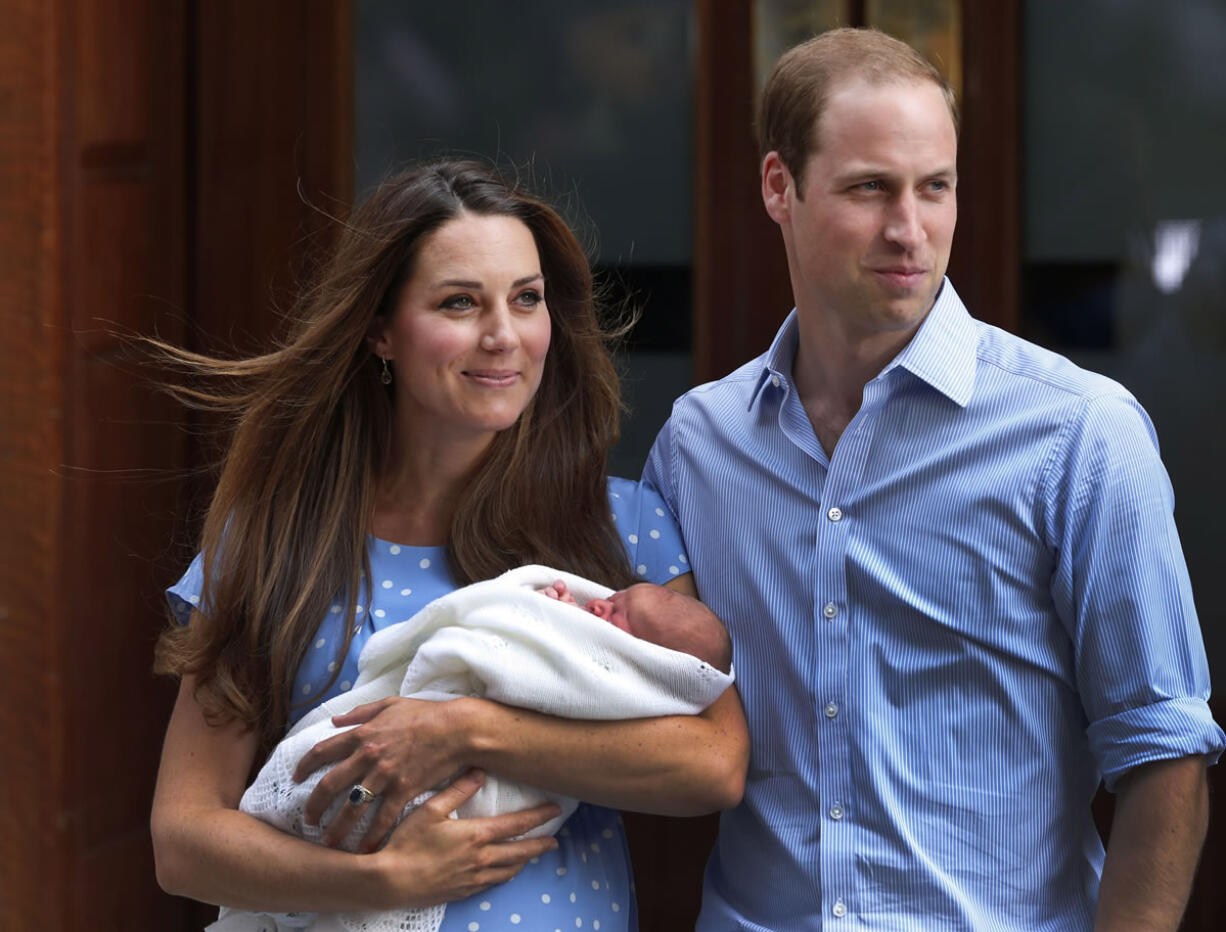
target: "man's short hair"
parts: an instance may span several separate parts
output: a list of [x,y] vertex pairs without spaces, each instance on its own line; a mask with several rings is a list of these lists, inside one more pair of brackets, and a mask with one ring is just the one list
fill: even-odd
[[775,150],[796,181],[798,194],[805,165],[817,147],[817,125],[829,97],[838,86],[856,78],[873,85],[933,81],[943,93],[956,129],[958,125],[958,110],[953,90],[937,69],[911,46],[878,30],[869,28],[839,28],[818,35],[790,49],[775,64],[763,90],[758,121],[759,157]]

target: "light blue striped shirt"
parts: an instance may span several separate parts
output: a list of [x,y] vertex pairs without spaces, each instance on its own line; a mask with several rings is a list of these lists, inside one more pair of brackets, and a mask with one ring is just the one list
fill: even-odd
[[864,389],[862,406],[827,458],[791,382],[797,335],[794,311],[764,356],[678,399],[645,469],[678,518],[701,596],[728,625],[753,747],[745,800],[722,817],[718,842],[707,868],[700,930],[1090,930],[1104,853],[1088,806],[1101,777],[1109,787],[1131,766],[1160,758],[1221,754],[1225,738],[1208,711],[1209,676],[1187,574],[1172,516],[1173,498],[1149,418],[1122,386],[969,316],[948,281],[913,341]]

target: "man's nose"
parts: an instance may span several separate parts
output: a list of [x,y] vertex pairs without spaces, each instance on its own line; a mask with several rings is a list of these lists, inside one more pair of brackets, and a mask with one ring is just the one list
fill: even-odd
[[886,239],[907,249],[912,249],[922,244],[926,236],[923,225],[919,202],[914,192],[904,191],[891,204],[884,232]]

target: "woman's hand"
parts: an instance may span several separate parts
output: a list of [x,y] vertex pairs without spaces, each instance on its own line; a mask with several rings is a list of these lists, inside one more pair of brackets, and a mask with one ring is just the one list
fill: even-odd
[[483,782],[480,773],[467,773],[408,816],[383,849],[372,855],[356,855],[305,842],[236,809],[257,751],[258,735],[237,725],[210,725],[195,698],[195,680],[189,674],[183,680],[167,731],[151,819],[158,880],[166,891],[211,903],[264,912],[338,912],[436,904],[459,898],[516,875],[526,861],[556,847],[553,837],[511,840],[558,815],[552,804],[493,818],[449,819],[449,813],[473,795]]
[[[300,759],[293,776],[300,782],[320,767],[337,762],[330,772],[322,778],[308,800],[304,815],[308,824],[316,825],[338,795],[346,795],[358,783],[383,800],[358,850],[372,852],[387,835],[401,812],[416,796],[453,776],[469,763],[463,759],[463,732],[453,711],[462,700],[435,702],[393,697],[357,707],[332,719],[335,726],[357,726],[317,744]],[[362,804],[341,804],[325,831],[324,844],[333,846],[343,839],[362,814]]]
[[559,814],[559,807],[551,803],[527,810],[487,818],[451,819],[449,814],[473,796],[484,783],[484,774],[472,769],[409,814],[392,832],[387,845],[371,858],[380,859],[382,872],[389,882],[389,907],[422,906],[462,899],[514,877],[530,858],[538,857],[558,846],[553,836],[527,839],[516,838]]

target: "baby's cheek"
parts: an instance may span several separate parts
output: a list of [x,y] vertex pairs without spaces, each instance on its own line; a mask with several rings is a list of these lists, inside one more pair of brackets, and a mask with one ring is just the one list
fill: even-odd
[[627,633],[633,634],[629,624],[625,618],[619,614],[615,614],[607,619],[610,624]]

